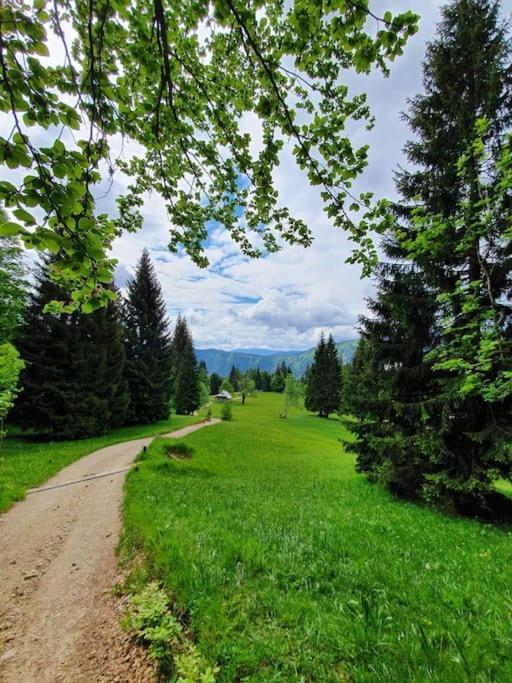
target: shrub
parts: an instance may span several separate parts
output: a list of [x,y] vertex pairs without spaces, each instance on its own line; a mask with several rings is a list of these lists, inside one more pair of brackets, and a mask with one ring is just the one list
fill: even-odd
[[179,636],[181,632],[181,625],[168,609],[168,599],[166,593],[160,588],[156,582],[151,582],[138,594],[131,597],[129,610],[123,621],[123,626],[136,634],[137,638],[147,645],[149,656],[157,661],[162,670],[169,670],[172,665],[172,654],[171,645]]
[[221,414],[221,419],[224,421],[230,421],[233,419],[232,414],[232,409],[230,403],[226,403],[222,405]]
[[122,622],[124,627],[134,633],[138,639],[147,646],[149,656],[157,661],[161,673],[167,677],[173,673],[172,680],[182,683],[214,683],[216,674],[219,670],[217,666],[210,665],[200,654],[193,643],[186,639],[182,624],[172,613],[169,599],[165,591],[155,582],[149,582],[141,592],[131,597],[129,609]]

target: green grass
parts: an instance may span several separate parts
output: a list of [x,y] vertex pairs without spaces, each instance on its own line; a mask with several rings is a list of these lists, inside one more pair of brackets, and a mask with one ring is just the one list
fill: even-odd
[[172,592],[179,608],[187,611],[190,631],[202,655],[220,665],[219,681],[372,681],[507,682],[512,680],[512,536],[509,530],[449,516],[395,499],[354,472],[353,457],[345,453],[339,439],[350,438],[336,419],[327,421],[295,410],[288,420],[279,419],[280,397],[271,394],[249,399],[245,407],[233,403],[234,420],[191,434],[185,441],[195,449],[192,459],[176,462],[165,456],[165,440],[157,439],[126,483],[124,548],[129,551],[144,548],[151,573]]
[[125,441],[168,432],[200,419],[195,417],[173,416],[168,420],[162,421],[149,425],[139,425],[121,428],[101,436],[75,441],[44,442],[25,437],[12,430],[4,442],[2,454],[0,458],[0,512],[6,511],[15,501],[23,498],[27,489],[34,487],[45,481],[64,467],[82,456],[109,445]]

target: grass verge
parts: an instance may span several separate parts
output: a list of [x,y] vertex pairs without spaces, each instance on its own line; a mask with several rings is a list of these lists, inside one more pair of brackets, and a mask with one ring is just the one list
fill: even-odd
[[295,410],[287,420],[278,419],[281,397],[269,394],[249,399],[245,407],[233,402],[233,420],[189,435],[185,441],[194,449],[192,458],[178,462],[167,457],[165,440],[157,439],[126,481],[124,551],[145,551],[151,578],[163,585],[187,619],[187,627],[200,655],[219,668],[218,681],[424,682],[503,682],[512,680],[512,585],[510,578],[512,535],[509,530],[446,515],[396,499],[355,473],[353,457],[344,453],[341,441],[350,437],[337,420],[324,420]]
[[169,432],[197,421],[203,417],[173,416],[171,418],[148,425],[138,425],[120,428],[105,435],[81,440],[69,441],[46,442],[19,435],[8,436],[4,442],[2,455],[0,459],[0,512],[7,510],[14,502],[23,498],[27,489],[37,486],[80,457],[107,446],[126,441]]

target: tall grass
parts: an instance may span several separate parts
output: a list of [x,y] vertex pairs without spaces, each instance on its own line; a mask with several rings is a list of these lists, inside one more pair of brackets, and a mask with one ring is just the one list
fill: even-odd
[[336,419],[324,420],[293,409],[287,421],[278,418],[281,397],[270,394],[251,399],[243,406],[233,403],[234,420],[191,434],[185,440],[193,449],[193,458],[176,462],[166,455],[165,440],[157,439],[126,482],[124,549],[144,548],[151,573],[172,592],[202,655],[220,667],[218,681],[438,681],[443,683],[512,681],[512,539],[510,531],[470,520],[444,516],[434,511],[394,499],[355,473],[353,458],[343,451],[343,441],[351,437]]

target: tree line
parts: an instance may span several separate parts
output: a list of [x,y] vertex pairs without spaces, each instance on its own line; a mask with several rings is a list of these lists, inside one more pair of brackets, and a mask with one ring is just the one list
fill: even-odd
[[414,136],[404,147],[409,166],[396,172],[396,185],[400,198],[394,205],[395,222],[383,239],[384,258],[377,269],[376,295],[368,301],[369,313],[360,319],[360,341],[347,379],[346,408],[355,418],[357,468],[400,495],[457,510],[489,510],[496,504],[495,481],[512,475],[512,143],[510,132],[512,120],[512,74],[510,34],[506,22],[500,19],[500,3],[494,0],[454,0],[444,7],[436,38],[429,44],[423,66],[424,91],[411,99],[405,118]]
[[292,372],[290,367],[283,361],[276,368],[273,373],[257,368],[250,368],[244,373],[239,370],[235,365],[233,365],[227,378],[223,378],[215,372],[210,375],[210,383],[211,393],[215,395],[222,389],[227,389],[230,393],[240,391],[246,378],[254,382],[254,389],[258,391],[273,392],[282,393],[284,389],[286,376]]
[[[24,307],[18,307],[11,337],[24,363],[19,380],[21,389],[8,418],[21,427],[53,439],[75,439],[104,433],[119,426],[154,422],[168,418],[171,410],[181,414],[192,414],[208,397],[208,379],[197,363],[192,337],[185,318],[179,316],[171,332],[161,288],[148,252],[144,250],[132,278],[128,281],[125,298],[110,284],[111,297],[107,306],[87,314],[79,311],[52,313],[45,311],[49,303],[67,295],[49,276],[52,257],[46,258],[37,266],[33,288],[24,290]],[[10,270],[10,285],[21,281],[21,271],[17,276]]]
[[270,391],[284,394],[282,416],[286,418],[290,405],[299,405],[305,397],[306,407],[326,417],[339,409],[341,398],[341,365],[332,336],[327,340],[322,336],[315,352],[314,361],[302,380],[295,380],[289,367],[283,360],[272,373],[256,368],[243,373],[234,365],[226,379],[215,373],[209,375],[205,364],[197,361],[192,337],[185,318],[179,316],[171,333],[161,288],[147,250],[144,250],[123,297],[112,282],[109,287],[110,299],[107,306],[88,313],[72,310],[68,312],[47,310],[51,303],[68,295],[49,273],[54,261],[49,255],[36,266],[33,285],[29,287],[24,269],[21,247],[14,238],[0,238],[4,247],[0,261],[0,294],[5,312],[0,331],[0,343],[14,342],[2,356],[6,362],[0,368],[0,390],[10,382],[10,392],[3,391],[0,400],[0,420],[10,408],[9,419],[23,429],[54,439],[77,439],[105,433],[120,426],[154,422],[167,419],[172,410],[180,414],[191,414],[222,390],[239,394],[242,404],[257,391]]
[[250,394],[252,390],[269,391],[284,394],[282,417],[286,417],[289,405],[298,405],[303,398],[305,408],[326,418],[331,414],[339,412],[342,405],[342,392],[344,368],[338,353],[333,335],[327,337],[322,333],[314,353],[313,362],[300,380],[295,380],[290,367],[283,360],[273,373],[250,368],[246,373],[242,373],[233,365],[229,377],[224,380],[214,372],[210,378],[212,395],[218,393],[218,389],[225,389],[231,392],[236,391],[241,393],[243,402],[246,394]]

